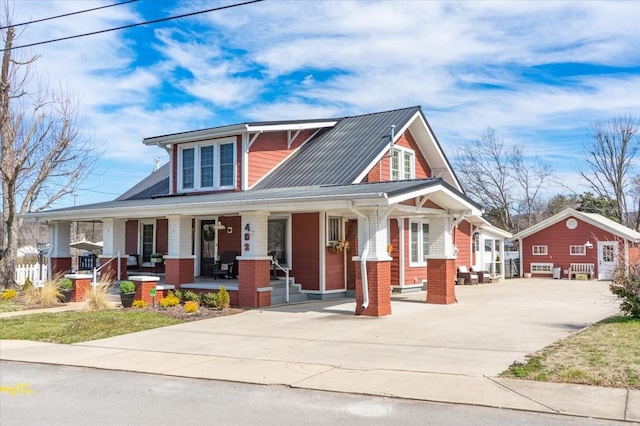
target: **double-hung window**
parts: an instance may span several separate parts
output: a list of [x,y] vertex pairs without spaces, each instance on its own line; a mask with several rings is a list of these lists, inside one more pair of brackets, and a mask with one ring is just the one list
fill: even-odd
[[391,180],[398,180],[413,179],[415,176],[415,156],[413,151],[402,147],[394,146],[391,157]]
[[178,159],[179,168],[178,173],[178,186],[181,191],[220,189],[232,189],[235,185],[235,140],[229,139],[213,142],[210,141],[184,145],[179,148]]
[[429,225],[428,221],[410,221],[410,266],[421,266],[426,264],[425,256],[429,255]]

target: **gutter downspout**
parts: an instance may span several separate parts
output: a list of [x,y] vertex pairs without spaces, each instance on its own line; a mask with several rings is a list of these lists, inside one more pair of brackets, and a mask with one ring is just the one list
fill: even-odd
[[368,255],[369,247],[369,221],[368,217],[354,208],[352,203],[350,203],[350,210],[354,213],[359,217],[365,220],[367,232],[366,240],[361,250],[360,256],[361,264],[361,274],[362,280],[363,298],[362,309],[366,309],[369,304],[368,285],[368,281],[366,265],[366,259]]

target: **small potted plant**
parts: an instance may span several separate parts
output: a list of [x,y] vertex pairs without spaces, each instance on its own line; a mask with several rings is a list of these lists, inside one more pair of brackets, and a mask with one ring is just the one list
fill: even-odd
[[66,303],[71,302],[73,291],[73,283],[71,279],[65,277],[60,279],[58,283],[59,293],[59,298],[61,302]]
[[161,253],[154,253],[150,255],[150,261],[153,263],[159,263],[163,262],[163,254]]
[[131,281],[122,281],[119,286],[120,292],[121,303],[124,308],[130,308],[134,300],[135,294],[135,284]]

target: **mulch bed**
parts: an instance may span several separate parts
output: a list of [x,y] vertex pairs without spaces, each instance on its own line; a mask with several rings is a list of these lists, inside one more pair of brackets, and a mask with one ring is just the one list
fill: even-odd
[[[236,308],[229,308],[220,310],[218,309],[211,309],[203,307],[200,307],[198,313],[193,314],[185,312],[183,306],[176,306],[165,308],[157,307],[148,307],[144,309],[138,309],[143,311],[156,313],[178,319],[185,321],[195,321],[219,317],[237,314],[244,312],[244,309]],[[137,309],[135,308],[125,308],[128,309]]]

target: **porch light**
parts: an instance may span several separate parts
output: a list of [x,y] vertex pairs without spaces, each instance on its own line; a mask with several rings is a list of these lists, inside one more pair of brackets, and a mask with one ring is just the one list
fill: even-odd
[[[226,229],[226,225],[221,221],[219,219],[215,225],[214,224],[214,229],[219,230],[224,230]],[[224,217],[221,218],[224,220]]]
[[587,241],[584,245],[586,249],[590,249],[593,248],[593,244],[588,240]]

